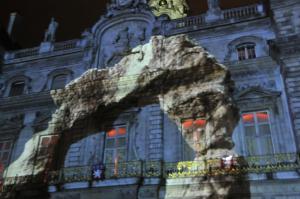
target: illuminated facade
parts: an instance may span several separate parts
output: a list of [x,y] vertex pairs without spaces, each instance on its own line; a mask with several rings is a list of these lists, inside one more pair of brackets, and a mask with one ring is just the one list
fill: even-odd
[[[166,14],[173,9],[179,13],[171,20],[165,15],[157,17],[152,13],[144,0],[117,0],[110,4],[106,14],[92,27],[91,31],[85,31],[80,39],[56,43],[48,36],[52,37],[58,24],[54,21],[49,25],[47,37],[40,46],[35,48],[3,52],[0,79],[0,155],[2,167],[6,167],[17,159],[23,151],[26,143],[35,133],[45,129],[56,107],[50,96],[50,90],[61,88],[91,68],[101,68],[114,66],[131,48],[147,43],[152,34],[170,36],[178,34],[187,34],[215,56],[218,61],[228,66],[235,84],[234,98],[240,109],[241,119],[233,134],[237,155],[246,157],[248,164],[244,169],[247,173],[251,190],[251,198],[297,198],[300,194],[300,167],[298,146],[300,141],[300,89],[300,57],[300,3],[296,0],[281,1],[277,0],[270,0],[268,12],[263,3],[225,10],[221,10],[216,0],[209,0],[209,11],[199,16],[185,17],[185,12],[188,8],[184,0],[171,5],[169,1],[151,1],[156,7],[155,15]],[[158,105],[153,104],[145,107],[127,110],[110,124],[103,124],[105,131],[80,137],[80,141],[72,144],[63,160],[63,164],[49,185],[49,192],[54,199],[65,198],[145,198],[149,199],[160,198],[193,198],[192,192],[189,197],[180,195],[180,185],[193,184],[190,178],[193,163],[184,161],[193,160],[196,148],[201,146],[201,140],[206,139],[201,132],[206,120],[202,118],[182,118],[182,128],[178,129],[162,112]],[[56,141],[56,136],[41,136],[34,162],[43,159]],[[105,177],[99,174],[100,169],[93,170],[93,165],[105,165]],[[165,181],[174,190],[174,194],[166,195],[166,187],[161,185]],[[184,139],[178,131],[187,132]],[[216,161],[222,167],[221,158]],[[93,177],[102,180],[93,182]],[[177,161],[183,166],[178,169]],[[78,140],[77,136],[74,132],[74,140]],[[3,171],[3,178],[7,177]]]

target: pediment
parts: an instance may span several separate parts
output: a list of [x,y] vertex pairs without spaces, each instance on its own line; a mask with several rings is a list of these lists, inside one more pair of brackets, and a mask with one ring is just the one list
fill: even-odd
[[282,92],[267,90],[260,87],[250,87],[252,88],[248,88],[238,93],[235,97],[237,100],[241,100],[245,99],[249,100],[250,99],[267,98],[276,98],[280,96]]

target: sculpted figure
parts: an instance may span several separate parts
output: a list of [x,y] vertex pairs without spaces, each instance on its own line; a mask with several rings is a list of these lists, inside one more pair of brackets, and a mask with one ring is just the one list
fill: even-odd
[[56,31],[58,27],[58,24],[52,16],[51,21],[48,27],[48,28],[45,33],[44,40],[44,42],[53,42],[55,41],[55,37]]
[[209,10],[212,10],[220,8],[219,7],[219,0],[209,0],[208,3]]
[[179,12],[180,14],[185,15],[187,11],[188,9],[189,11],[189,7],[185,0],[176,0],[172,1],[172,0],[171,1],[175,10]]
[[189,10],[189,7],[186,1],[187,0],[150,0],[149,3],[150,7],[152,8],[155,15],[158,16],[164,14],[168,15],[171,19],[175,19],[185,17],[186,15],[187,10]]

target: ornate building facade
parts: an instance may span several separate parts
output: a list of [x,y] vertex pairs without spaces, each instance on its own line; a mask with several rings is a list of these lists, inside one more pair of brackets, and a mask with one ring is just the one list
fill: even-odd
[[[246,172],[252,198],[281,199],[300,198],[300,164],[299,155],[300,133],[300,51],[300,2],[296,0],[270,0],[266,9],[266,4],[256,4],[225,10],[220,9],[218,0],[208,0],[209,8],[207,12],[197,16],[185,17],[188,6],[184,0],[173,1],[165,0],[147,2],[146,0],[114,0],[107,8],[106,14],[89,30],[83,31],[81,39],[55,43],[55,33],[58,23],[53,19],[50,23],[43,42],[38,47],[14,51],[0,51],[2,55],[0,81],[0,158],[2,166],[6,168],[20,157],[29,139],[46,128],[56,107],[49,92],[62,88],[68,83],[77,78],[89,69],[111,67],[120,61],[129,50],[148,42],[152,35],[172,36],[185,33],[196,42],[214,55],[218,61],[228,67],[235,82],[234,99],[240,110],[240,121],[233,134],[235,152],[248,162],[240,170]],[[194,142],[193,137],[183,138],[178,128],[166,117],[157,103],[140,108],[133,108],[126,110],[107,127],[102,128],[108,130],[90,134],[82,132],[74,133],[73,140],[78,140],[69,147],[60,169],[48,174],[48,191],[53,199],[66,198],[145,198],[149,199],[164,198],[189,198],[206,197],[197,195],[199,188],[184,194],[181,187],[197,184],[195,176],[205,177],[205,172],[195,169],[196,163],[191,162],[195,155],[187,142]],[[41,136],[33,162],[47,154],[55,140],[55,136]],[[3,169],[2,178],[12,185],[22,180],[22,175]],[[181,130],[192,124],[205,125],[205,121],[201,118],[185,118]],[[222,157],[213,161],[222,167]],[[237,198],[242,198],[244,194],[236,190]],[[34,173],[35,165],[26,172]],[[125,83],[131,81],[129,76]],[[98,176],[102,180],[95,180]]]

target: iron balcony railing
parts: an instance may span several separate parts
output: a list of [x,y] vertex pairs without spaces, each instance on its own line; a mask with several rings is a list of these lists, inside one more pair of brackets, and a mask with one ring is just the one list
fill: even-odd
[[[300,169],[299,154],[293,153],[287,154],[278,154],[261,156],[241,157],[234,157],[230,162],[230,164],[224,164],[224,160],[220,158],[216,159],[210,159],[199,161],[165,162],[159,161],[138,161],[126,162],[115,164],[105,164],[104,179],[109,179],[130,178],[134,177],[138,178],[142,177],[147,178],[163,178],[170,179],[174,178],[195,177],[229,175],[244,175],[248,173],[267,173],[285,171],[291,171]],[[36,179],[35,176],[17,176],[8,178],[4,178],[4,185],[20,184],[27,182],[36,182],[40,181],[51,184],[60,184],[76,182],[93,181],[93,166],[82,166],[80,167],[71,167],[63,168],[58,171],[52,171],[43,176]]]

